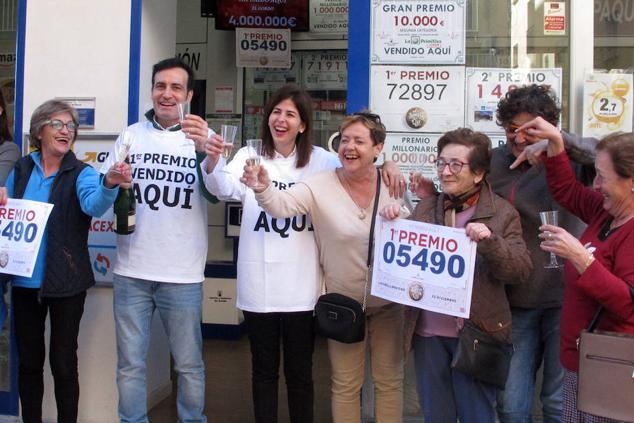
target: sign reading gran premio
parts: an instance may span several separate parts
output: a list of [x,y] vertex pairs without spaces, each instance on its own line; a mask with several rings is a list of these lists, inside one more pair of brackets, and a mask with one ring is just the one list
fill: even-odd
[[460,66],[427,66],[423,67],[409,66],[396,66],[374,65],[371,69],[371,85],[370,107],[372,111],[380,115],[389,132],[431,132],[442,133],[458,127],[464,126],[464,68]]
[[371,64],[404,64],[408,63],[425,64],[465,64],[465,13],[466,3],[462,0],[440,0],[430,1],[408,0],[372,0],[372,21]]

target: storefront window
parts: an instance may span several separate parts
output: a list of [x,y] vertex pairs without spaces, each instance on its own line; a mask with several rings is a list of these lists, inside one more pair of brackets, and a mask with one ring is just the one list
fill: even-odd
[[314,132],[313,136],[314,144],[326,147],[330,135],[336,131],[339,124],[345,115],[346,106],[347,65],[348,61],[347,50],[310,50],[310,51],[293,51],[290,69],[275,69],[253,68],[245,69],[244,78],[245,93],[244,100],[244,126],[243,139],[259,138],[264,106],[274,91],[287,83],[293,83],[308,91],[314,101]]

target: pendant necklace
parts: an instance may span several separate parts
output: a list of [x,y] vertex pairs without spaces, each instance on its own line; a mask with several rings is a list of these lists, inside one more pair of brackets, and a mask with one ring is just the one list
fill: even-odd
[[366,218],[366,214],[365,209],[370,206],[369,205],[365,207],[361,207],[354,198],[352,194],[352,190],[346,177],[343,173],[343,171],[341,171],[341,178],[340,178],[344,183],[343,185],[349,196],[352,200],[355,205],[358,209],[359,210],[358,217],[360,220],[364,220]]

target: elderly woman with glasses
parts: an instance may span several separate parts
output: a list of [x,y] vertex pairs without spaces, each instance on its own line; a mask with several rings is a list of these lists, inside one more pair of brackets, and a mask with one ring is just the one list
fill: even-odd
[[131,182],[130,166],[123,163],[116,163],[103,178],[94,168],[77,159],[70,149],[77,136],[78,113],[68,104],[55,100],[49,100],[38,107],[33,113],[30,124],[30,142],[35,151],[19,160],[7,180],[6,188],[0,188],[0,204],[6,204],[9,198],[48,202],[54,205],[45,230],[31,277],[14,276],[12,280],[14,320],[19,359],[18,381],[23,423],[42,423],[43,371],[45,356],[45,319],[50,314],[50,364],[55,386],[55,394],[59,423],[72,423],[77,422],[79,390],[77,362],[77,340],[87,289],[95,283],[88,251],[87,241],[91,218],[102,215],[113,203],[118,192],[118,184]]
[[[495,422],[496,387],[450,366],[457,352],[459,333],[465,325],[471,325],[502,342],[511,343],[511,313],[505,290],[505,285],[522,282],[528,278],[531,268],[530,256],[522,237],[522,231],[518,213],[508,202],[495,194],[486,180],[491,158],[491,143],[486,135],[466,129],[457,129],[446,133],[439,139],[436,166],[443,193],[429,192],[418,204],[410,219],[451,227],[464,228],[467,236],[477,245],[471,307],[469,320],[410,307],[405,310],[405,347],[408,352],[413,345],[420,401],[426,421],[437,423],[455,423],[458,418],[462,423],[479,422]],[[399,206],[390,205],[380,213],[389,220],[399,216]]]
[[[338,155],[343,167],[310,177],[283,191],[275,189],[263,165],[258,168],[247,165],[242,180],[255,191],[256,200],[267,213],[278,218],[309,214],[313,223],[320,261],[325,277],[325,288],[328,293],[340,293],[363,303],[366,297],[366,337],[364,341],[348,344],[329,339],[328,348],[332,371],[332,410],[334,423],[360,422],[360,391],[363,383],[366,344],[370,347],[373,380],[375,385],[376,422],[401,422],[403,398],[402,389],[403,372],[402,333],[402,306],[370,295],[371,283],[367,282],[367,267],[368,245],[377,181],[381,177],[373,164],[382,150],[386,134],[385,128],[377,115],[365,112],[346,117],[340,127],[341,136]],[[380,181],[382,185],[378,200],[379,209],[391,201],[385,181]]]

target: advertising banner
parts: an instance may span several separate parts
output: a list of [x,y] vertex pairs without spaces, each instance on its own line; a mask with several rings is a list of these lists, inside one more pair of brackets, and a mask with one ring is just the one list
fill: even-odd
[[395,302],[440,313],[465,318],[469,318],[477,244],[466,236],[464,229],[442,226],[402,219],[387,221],[379,217],[377,226],[371,294]]
[[254,28],[287,28],[296,31],[305,31],[309,30],[308,19],[309,21],[308,0],[216,0],[215,28],[221,30],[232,30],[239,27]]
[[286,29],[258,29],[236,28],[236,66],[241,67],[276,68],[290,68],[291,64],[291,47],[290,30]]
[[526,69],[476,68],[466,67],[466,96],[465,125],[473,130],[490,133],[504,133],[503,129],[496,124],[497,105],[500,99],[504,97],[509,90],[528,84],[542,84],[549,85],[559,100],[561,98],[562,76],[561,68]]
[[9,199],[6,205],[0,207],[0,272],[25,277],[31,277],[33,272],[47,220],[53,208],[52,204],[28,200],[16,199]]
[[429,1],[407,0],[372,0],[371,25],[372,29],[371,46],[371,64],[465,64],[465,15],[466,3],[462,0],[441,0]]
[[347,85],[348,56],[347,51],[336,52],[330,51],[313,51],[303,53],[303,87],[308,90],[345,90]]
[[370,107],[372,111],[380,115],[388,131],[395,132],[422,132],[441,133],[464,125],[464,68],[460,66],[427,66],[423,67],[374,65],[371,69],[370,98]]
[[348,30],[348,18],[349,4],[348,0],[310,0],[309,14],[310,18],[310,31],[317,33],[342,34],[347,34]]
[[584,137],[591,137],[600,138],[615,131],[632,132],[632,103],[633,99],[632,88],[633,78],[632,74],[610,73],[589,73],[585,75],[584,84],[583,111],[583,126],[582,133]]

